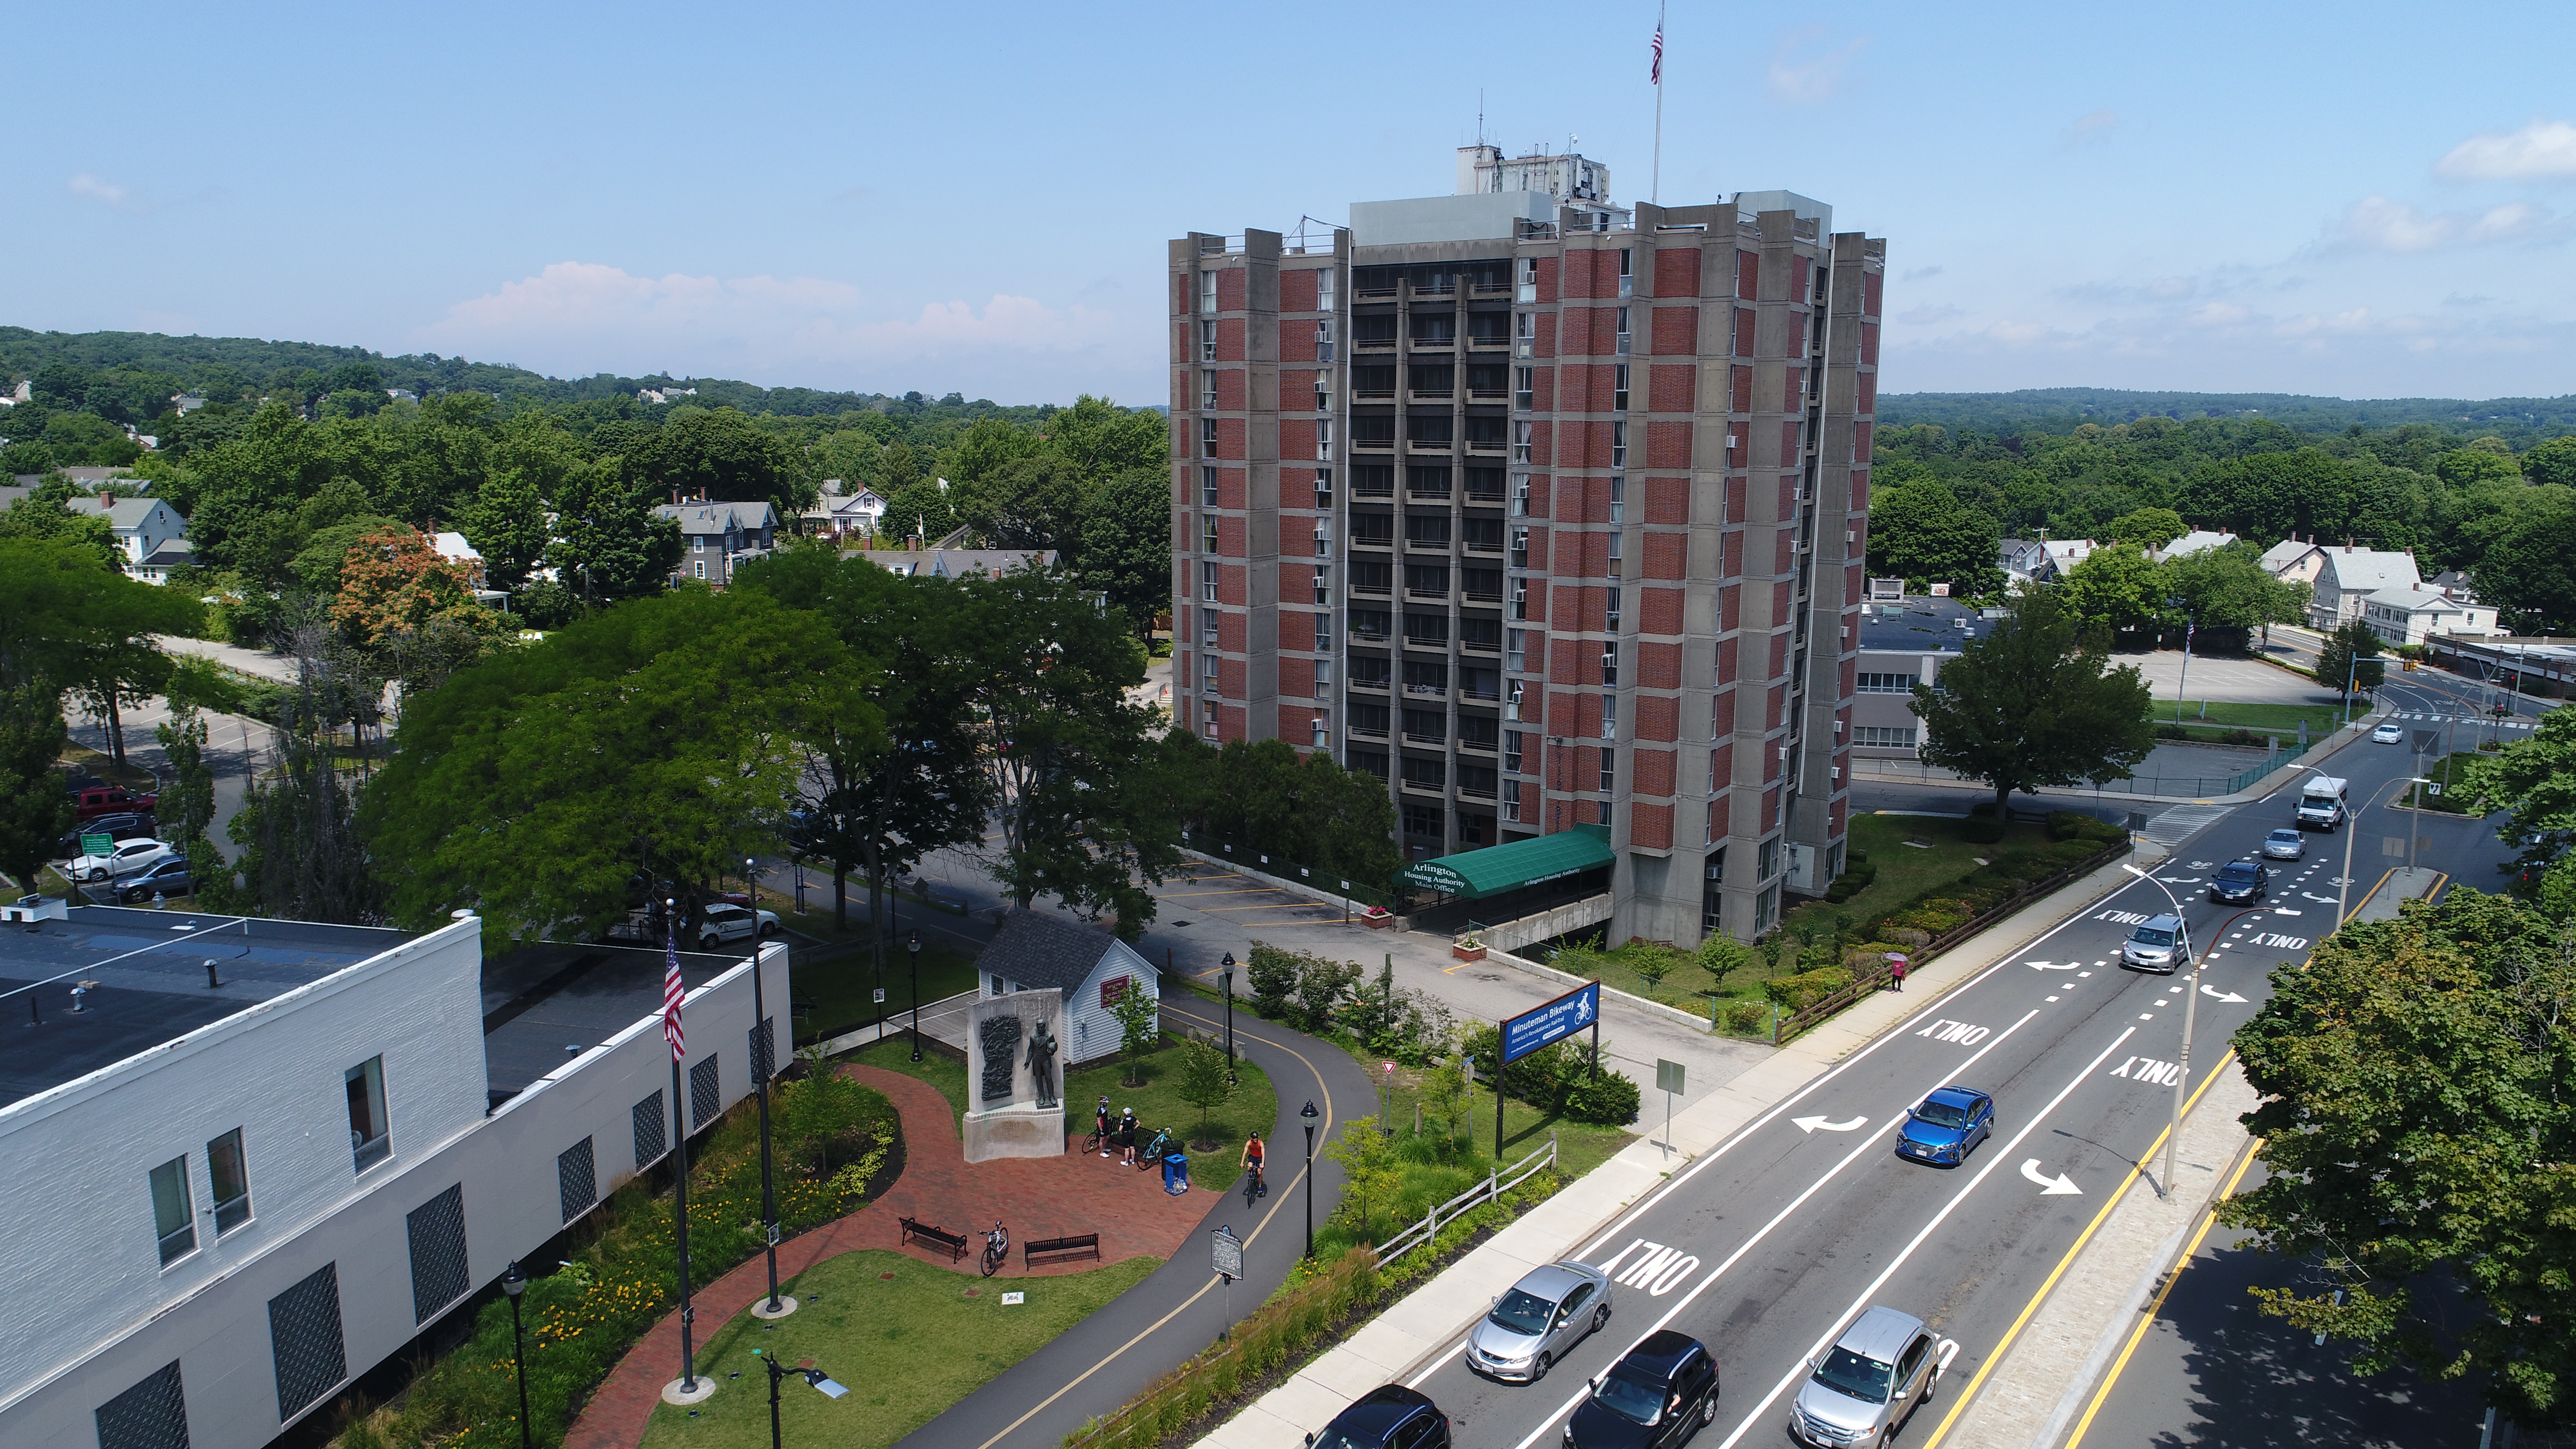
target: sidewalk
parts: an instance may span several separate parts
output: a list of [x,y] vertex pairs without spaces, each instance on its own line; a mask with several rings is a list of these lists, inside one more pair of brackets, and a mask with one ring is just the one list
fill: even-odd
[[[2008,959],[2032,940],[2085,910],[2130,879],[2115,861],[2034,903],[1912,974],[1913,991],[1871,997],[1777,1050],[1672,1119],[1673,1155],[1643,1138],[1504,1229],[1198,1441],[1215,1449],[1274,1449],[1318,1430],[1353,1399],[1382,1383],[1401,1381],[1450,1348],[1474,1317],[1474,1305],[1487,1303],[1530,1269],[1574,1253],[1687,1161],[1716,1147],[1827,1072],[1837,1063],[1911,1017],[1933,998]],[[2149,843],[2125,860],[2151,870],[2165,854]]]
[[[1156,1177],[1084,1155],[965,1164],[949,1101],[915,1077],[854,1063],[841,1063],[842,1074],[887,1094],[900,1113],[905,1157],[901,1174],[884,1195],[854,1213],[780,1243],[778,1252],[781,1285],[820,1262],[861,1248],[903,1251],[971,1278],[980,1271],[975,1255],[953,1262],[918,1246],[900,1247],[899,1219],[908,1216],[971,1235],[996,1216],[1006,1222],[1016,1242],[1069,1233],[1099,1232],[1101,1260],[1044,1265],[1032,1270],[1015,1261],[996,1277],[1013,1278],[1080,1272],[1142,1255],[1172,1258],[1208,1209],[1207,1195],[1167,1196]],[[675,1308],[630,1349],[589,1400],[565,1438],[565,1449],[630,1449],[640,1441],[665,1383],[678,1376],[680,1322]],[[693,1292],[698,1344],[708,1343],[727,1322],[766,1296],[766,1260],[757,1254]]]

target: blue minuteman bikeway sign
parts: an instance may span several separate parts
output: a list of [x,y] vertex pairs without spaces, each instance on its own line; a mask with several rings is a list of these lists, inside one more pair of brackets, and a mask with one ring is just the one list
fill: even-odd
[[1502,1023],[1501,1033],[1503,1062],[1509,1063],[1598,1023],[1600,983],[1593,982]]

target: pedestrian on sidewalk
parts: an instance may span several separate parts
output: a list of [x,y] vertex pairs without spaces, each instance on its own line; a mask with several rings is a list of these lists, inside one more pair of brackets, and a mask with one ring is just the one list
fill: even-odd
[[1118,1129],[1118,1136],[1121,1149],[1121,1161],[1123,1165],[1135,1166],[1137,1158],[1137,1125],[1132,1108],[1122,1108],[1122,1114]]
[[1099,1144],[1099,1156],[1106,1158],[1111,1156],[1110,1146],[1112,1141],[1113,1130],[1109,1099],[1104,1095],[1099,1098],[1096,1113],[1096,1128],[1095,1135]]
[[1901,953],[1889,953],[1887,957],[1890,971],[1891,989],[1902,994],[1909,963],[1907,957]]

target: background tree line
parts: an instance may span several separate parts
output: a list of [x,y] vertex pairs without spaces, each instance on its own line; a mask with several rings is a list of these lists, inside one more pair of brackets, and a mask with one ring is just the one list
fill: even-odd
[[1997,555],[2001,538],[2083,538],[2153,549],[2189,527],[2233,531],[2260,549],[2291,535],[2415,552],[2425,575],[2456,567],[2471,572],[2483,598],[2513,613],[2528,627],[2563,629],[2576,619],[2576,573],[2566,561],[2576,544],[2576,440],[2563,417],[2502,432],[2418,421],[2377,428],[2355,421],[2338,432],[2304,432],[2267,417],[2173,418],[2149,413],[2121,423],[2015,420],[1995,429],[1937,424],[1882,425],[1875,438],[1869,562],[1873,572],[1921,581],[1947,580],[1971,596],[2001,592]]

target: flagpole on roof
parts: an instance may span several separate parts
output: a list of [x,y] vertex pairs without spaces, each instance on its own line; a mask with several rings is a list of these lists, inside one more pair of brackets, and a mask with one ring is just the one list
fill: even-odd
[[1652,173],[1650,185],[1650,202],[1660,205],[1660,155],[1662,108],[1661,67],[1663,61],[1665,5],[1659,0],[1658,21],[1653,40],[1650,80],[1655,92],[1655,112]]
[[684,1396],[698,1393],[693,1351],[693,1310],[687,1224],[687,1109],[683,1096],[682,1061],[686,1051],[681,1007],[686,994],[676,947],[678,920],[675,900],[666,898],[666,973],[664,993],[664,1034],[671,1053],[672,1108],[674,1129],[677,1284],[680,1303],[680,1334],[683,1371],[679,1383]]

